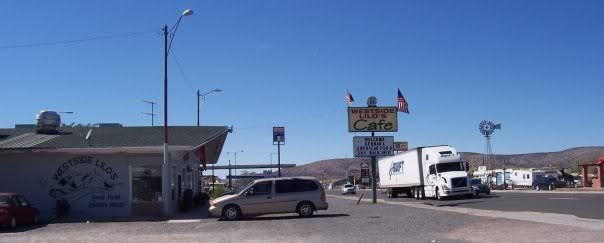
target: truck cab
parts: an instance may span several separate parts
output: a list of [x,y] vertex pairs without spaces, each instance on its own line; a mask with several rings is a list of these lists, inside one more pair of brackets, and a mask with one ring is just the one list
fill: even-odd
[[467,195],[472,195],[471,185],[469,179],[467,171],[467,166],[462,160],[460,155],[450,146],[442,147],[428,148],[424,149],[425,153],[425,157],[424,166],[428,168],[424,170],[428,172],[425,177],[424,188],[426,197],[436,197],[438,200],[448,196]]

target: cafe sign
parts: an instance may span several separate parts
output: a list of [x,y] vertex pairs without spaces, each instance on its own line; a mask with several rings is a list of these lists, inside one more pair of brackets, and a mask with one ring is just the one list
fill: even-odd
[[348,122],[349,132],[397,132],[398,130],[397,107],[348,107]]
[[391,136],[355,136],[353,139],[353,147],[354,157],[365,157],[384,156],[388,156],[393,155],[393,146],[394,138]]

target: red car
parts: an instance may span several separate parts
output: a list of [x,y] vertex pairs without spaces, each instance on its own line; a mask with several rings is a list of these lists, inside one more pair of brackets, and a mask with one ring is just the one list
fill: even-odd
[[24,197],[13,193],[4,193],[0,192],[0,226],[7,226],[13,229],[17,227],[17,225],[24,224],[37,224],[39,217],[39,210],[31,205]]

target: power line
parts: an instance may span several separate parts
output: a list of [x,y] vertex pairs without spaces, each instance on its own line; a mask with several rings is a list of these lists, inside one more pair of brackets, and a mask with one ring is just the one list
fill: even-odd
[[102,36],[93,37],[91,38],[79,39],[60,41],[53,42],[37,43],[30,44],[12,45],[0,46],[0,49],[12,49],[30,47],[37,47],[54,45],[65,44],[78,43],[82,42],[99,40],[116,38],[132,36],[142,34],[153,32],[157,32],[159,30],[144,30],[146,31],[142,31],[122,34],[118,34]]
[[177,58],[175,53],[174,50],[171,50],[172,57],[177,65],[178,68],[181,74],[181,75],[191,89],[191,90],[195,92],[196,90],[191,83],[183,70],[183,69],[180,64],[180,63]]

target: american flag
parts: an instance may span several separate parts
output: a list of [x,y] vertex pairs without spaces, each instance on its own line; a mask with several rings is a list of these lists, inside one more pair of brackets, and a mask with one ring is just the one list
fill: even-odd
[[348,106],[349,105],[354,102],[354,98],[353,97],[349,91],[350,90],[347,90],[345,95],[346,97],[346,101]]
[[399,88],[398,91],[398,95],[397,100],[398,106],[398,112],[403,112],[409,114],[408,105],[407,101],[406,100],[402,94]]

